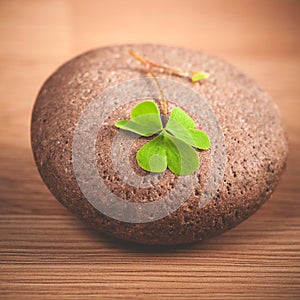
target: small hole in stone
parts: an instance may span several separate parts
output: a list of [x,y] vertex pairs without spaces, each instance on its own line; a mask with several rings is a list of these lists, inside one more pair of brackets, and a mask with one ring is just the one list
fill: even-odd
[[225,217],[225,215],[222,215],[222,224],[224,224],[226,220]]

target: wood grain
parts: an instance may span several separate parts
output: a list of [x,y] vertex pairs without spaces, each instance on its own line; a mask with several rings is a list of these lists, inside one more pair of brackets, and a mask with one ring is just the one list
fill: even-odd
[[[299,160],[300,146],[299,98],[300,92],[299,76],[300,66],[300,1],[143,1],[78,1],[56,0],[52,1],[0,1],[0,86],[1,98],[0,209],[0,299],[207,299],[300,299],[300,208],[299,204],[300,188]],[[231,231],[203,243],[186,246],[165,248],[140,246],[116,240],[94,231],[73,216],[54,199],[41,180],[34,164],[30,148],[29,130],[31,110],[38,90],[47,76],[66,60],[83,51],[96,47],[128,42],[150,42],[176,45],[202,50],[226,59],[245,71],[270,92],[281,112],[290,138],[290,154],[287,168],[274,195],[257,213]]]

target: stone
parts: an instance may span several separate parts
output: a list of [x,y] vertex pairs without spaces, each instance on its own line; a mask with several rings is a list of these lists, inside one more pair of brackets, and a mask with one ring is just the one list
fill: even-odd
[[[73,213],[96,229],[124,240],[147,244],[176,244],[196,242],[221,233],[237,225],[254,213],[272,194],[285,166],[288,152],[287,138],[276,106],[267,93],[248,77],[228,63],[196,51],[159,45],[122,45],[93,50],[76,57],[63,65],[48,79],[39,92],[32,114],[31,136],[33,153],[39,171],[45,183],[54,196]],[[141,138],[118,129],[113,125],[116,121],[129,118],[130,110],[143,99],[154,99],[160,107],[160,94],[152,78],[147,75],[143,66],[127,53],[131,48],[153,61],[185,70],[206,71],[211,76],[201,82],[193,83],[187,79],[164,73],[156,73],[168,101],[168,112],[175,106],[180,107],[195,120],[197,128],[204,130],[210,136],[212,147],[206,151],[199,151],[201,165],[195,173],[187,176],[176,176],[168,170],[161,174],[150,174],[139,167],[135,159],[136,151],[151,138]]]

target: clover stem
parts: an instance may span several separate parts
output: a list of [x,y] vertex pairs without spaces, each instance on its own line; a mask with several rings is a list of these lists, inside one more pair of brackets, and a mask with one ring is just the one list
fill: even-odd
[[154,72],[149,69],[150,70],[147,70],[151,75],[154,80],[155,81],[160,93],[161,97],[162,112],[166,117],[168,112],[167,107],[167,102],[164,95],[163,91],[159,82]]
[[142,63],[147,66],[149,66],[152,68],[158,68],[161,72],[165,71],[172,74],[182,77],[189,78],[193,77],[191,76],[196,72],[189,72],[178,69],[170,68],[170,67],[159,64],[145,58],[136,53],[134,50],[130,49],[129,52],[129,54]]
[[129,52],[129,54],[146,66],[146,69],[149,74],[150,72],[150,74],[154,80],[159,90],[161,97],[162,112],[166,117],[168,112],[167,109],[167,102],[164,95],[163,91],[159,82],[155,74],[152,70],[152,62],[149,61],[137,54],[134,50],[130,49]]

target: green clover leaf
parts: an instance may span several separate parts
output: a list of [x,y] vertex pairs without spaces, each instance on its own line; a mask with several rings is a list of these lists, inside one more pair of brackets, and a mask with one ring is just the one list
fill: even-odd
[[166,170],[167,166],[167,153],[165,145],[164,135],[161,132],[159,135],[149,142],[147,143],[139,149],[136,156],[138,164],[145,170],[151,172],[162,172]]
[[115,126],[122,129],[130,131],[145,137],[150,136],[158,132],[163,129],[161,120],[159,110],[155,102],[147,100],[147,101],[142,102],[132,109],[131,114],[131,120],[123,120],[115,123]]
[[192,173],[199,167],[200,163],[198,154],[194,148],[205,150],[210,147],[210,141],[208,137],[204,132],[194,128],[196,123],[180,108],[174,108],[165,127],[163,127],[158,107],[154,101],[147,100],[137,105],[131,112],[131,120],[123,120],[115,123],[116,127],[147,137],[157,134],[155,138],[147,143],[138,150],[136,157],[139,166],[145,170],[151,172],[162,172],[169,168],[171,172],[177,175],[187,175]]
[[188,144],[196,148],[204,150],[208,149],[210,146],[210,141],[208,137],[204,132],[197,129],[194,129],[195,125],[194,121],[180,108],[177,107],[172,110],[170,117],[166,126],[166,130],[178,138],[182,140]]
[[192,77],[191,78],[192,82],[196,82],[202,79],[208,78],[209,76],[209,74],[204,72],[194,72]]

